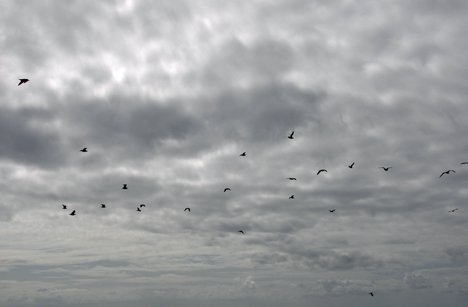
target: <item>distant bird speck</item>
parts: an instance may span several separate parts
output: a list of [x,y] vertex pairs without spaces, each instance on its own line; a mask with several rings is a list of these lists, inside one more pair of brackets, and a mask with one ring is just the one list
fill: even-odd
[[298,180],[296,178],[292,177],[286,179],[293,180]]
[[318,171],[317,174],[318,175],[322,172],[327,172],[327,170],[326,169],[322,169]]
[[141,210],[138,206],[136,211],[138,212],[141,212]]
[[76,211],[74,209],[71,214],[70,212],[71,217],[72,216],[75,216],[76,215]]
[[83,148],[83,149],[79,151],[81,152],[88,152],[87,149],[88,148]]
[[449,211],[447,212],[451,213],[449,212],[454,212],[459,209],[457,208]]
[[188,210],[190,213],[191,209],[190,208],[186,208],[185,207],[184,212]]
[[127,184],[123,184],[122,190],[123,189],[128,189]]
[[288,198],[290,199],[294,199],[294,195],[292,195]]
[[334,213],[336,209],[332,209],[330,210],[329,208],[329,212],[333,213],[333,211]]
[[243,152],[243,153],[238,156],[246,156],[246,152]]
[[387,171],[391,168],[393,167],[378,167],[381,168],[385,171]]
[[28,79],[19,79],[20,81],[18,85],[19,86],[24,83],[28,82],[30,80]]
[[292,133],[287,137],[290,139],[294,139],[293,134],[294,136],[294,131],[292,131]]
[[355,163],[353,162],[352,164],[347,167],[352,168],[353,168],[353,167]]
[[459,163],[462,164],[468,164],[468,162],[461,162],[463,163]]
[[141,204],[140,207],[140,208],[145,207],[147,206],[145,204]]
[[368,293],[372,296],[374,296],[373,292]]
[[62,204],[62,206],[63,208],[61,209],[67,209],[67,206]]
[[230,188],[226,188],[225,187],[224,192],[228,191],[232,191],[231,190]]
[[106,205],[105,204],[101,204],[101,208],[106,208]]
[[237,231],[243,234],[245,233],[241,230]]
[[457,173],[453,170],[449,170],[447,171],[442,173],[439,177],[439,178],[443,176],[445,174],[450,174],[450,172],[452,172]]

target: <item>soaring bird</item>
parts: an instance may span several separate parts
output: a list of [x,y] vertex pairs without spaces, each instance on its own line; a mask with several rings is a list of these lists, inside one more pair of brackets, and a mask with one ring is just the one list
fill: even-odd
[[243,152],[243,153],[238,156],[246,156],[246,152]]
[[141,212],[141,210],[138,206],[136,211]]
[[123,189],[128,189],[127,184],[123,184],[122,190]]
[[439,178],[443,176],[445,174],[450,174],[451,171],[455,173],[457,173],[453,170],[449,170],[447,171],[442,173],[439,177]]
[[237,231],[243,234],[245,233],[241,230]]
[[292,195],[288,198],[290,199],[294,199],[294,195]]
[[449,212],[454,212],[459,209],[457,208],[449,211],[447,212],[451,213]]
[[368,293],[372,296],[374,296],[373,292]]
[[83,149],[79,151],[81,152],[88,152],[87,149],[88,148],[83,148]]
[[296,178],[292,177],[286,179],[293,180],[298,180]]
[[287,137],[290,139],[294,139],[293,134],[294,136],[294,131],[292,131],[292,133]]
[[387,171],[391,168],[393,167],[378,167],[381,168],[385,171]]
[[71,216],[75,216],[76,215],[76,211],[74,209],[72,213],[70,213]]
[[330,210],[329,208],[329,212],[333,213],[333,211],[334,213],[336,209],[332,209]]
[[106,205],[105,204],[101,204],[101,208],[106,208]]
[[21,82],[17,85],[19,86],[24,83],[28,82],[30,80],[28,79],[19,79],[20,81]]
[[190,213],[191,209],[190,208],[186,208],[185,207],[184,212],[188,210]]
[[145,207],[147,206],[145,204],[141,204],[140,207],[140,208]]
[[347,167],[352,168],[353,168],[353,167],[355,163],[353,162],[352,164]]
[[62,206],[63,208],[61,209],[67,209],[67,206],[62,204]]
[[226,188],[225,187],[224,192],[228,191],[232,191],[231,190],[230,188]]
[[326,169],[322,169],[318,171],[317,174],[318,175],[322,172],[327,172],[327,170]]
[[468,162],[461,162],[463,163],[459,163],[462,164],[468,164]]

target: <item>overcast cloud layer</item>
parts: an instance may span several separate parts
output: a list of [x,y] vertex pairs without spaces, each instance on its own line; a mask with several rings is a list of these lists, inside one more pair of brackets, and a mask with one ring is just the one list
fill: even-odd
[[[468,165],[459,164],[468,160],[468,53],[468,2],[464,0],[375,0],[143,1],[0,1],[0,305],[7,307],[123,307],[190,306],[211,307],[256,306],[330,307],[341,306],[466,306],[468,302]],[[19,78],[29,78],[30,82],[17,86]],[[457,171],[438,178],[449,169]],[[294,139],[286,138],[295,130]]]

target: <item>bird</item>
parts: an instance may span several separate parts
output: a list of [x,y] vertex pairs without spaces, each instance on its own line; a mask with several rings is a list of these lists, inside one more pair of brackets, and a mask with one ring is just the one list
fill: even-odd
[[246,152],[243,152],[243,153],[238,156],[246,156]]
[[290,139],[294,139],[293,134],[294,136],[294,131],[292,131],[292,133],[287,137]]
[[127,184],[123,184],[122,190],[123,189],[128,189]]
[[74,209],[72,213],[70,213],[71,216],[75,216],[76,215],[76,211]]
[[232,191],[231,190],[230,188],[226,188],[225,187],[224,192],[228,191]]
[[333,213],[333,211],[334,213],[336,209],[332,209],[330,210],[329,208],[329,212]]
[[381,168],[385,171],[387,171],[391,168],[393,167],[378,167]]
[[138,206],[136,211],[141,212],[141,210]]
[[106,205],[105,204],[101,204],[101,208],[106,208]]
[[449,211],[447,212],[451,213],[449,212],[454,212],[459,209],[457,208]]
[[290,199],[294,199],[294,195],[292,195],[288,198]]
[[352,164],[347,167],[352,168],[353,168],[353,167],[355,163],[353,162]]
[[30,80],[28,79],[19,79],[20,81],[21,82],[17,85],[19,86],[24,83],[28,82]]
[[292,177],[286,179],[293,180],[298,180],[296,178]]
[[140,208],[145,207],[147,206],[145,204],[141,204],[140,207]]
[[459,163],[462,164],[468,164],[468,162],[461,162],[463,163]]
[[317,174],[318,175],[322,172],[327,172],[327,170],[326,169],[322,169],[318,171]]
[[243,234],[246,234],[241,230],[237,231]]
[[374,296],[373,292],[368,293],[372,296]]
[[79,151],[82,152],[88,152],[86,147],[81,150]]
[[62,206],[63,208],[61,209],[67,209],[67,206],[62,204]]
[[447,171],[442,173],[439,177],[439,178],[443,176],[445,174],[450,174],[451,171],[455,173],[457,173],[453,170],[449,170]]
[[191,209],[190,208],[186,208],[185,207],[184,212],[188,210],[190,213]]

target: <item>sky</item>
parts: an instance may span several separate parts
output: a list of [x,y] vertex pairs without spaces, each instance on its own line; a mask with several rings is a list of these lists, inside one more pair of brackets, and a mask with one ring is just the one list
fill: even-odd
[[[467,55],[468,2],[463,0],[297,0],[45,1],[6,0],[0,2],[0,305],[6,307],[228,307],[241,306],[251,307],[466,306],[468,302],[468,165],[460,163],[468,161]],[[31,81],[18,86],[20,77]]]

